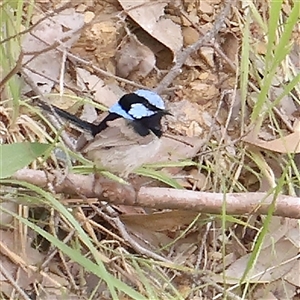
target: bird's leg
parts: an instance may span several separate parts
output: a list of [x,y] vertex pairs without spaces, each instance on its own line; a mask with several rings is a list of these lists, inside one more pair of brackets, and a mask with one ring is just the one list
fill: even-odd
[[98,195],[99,193],[99,196],[102,192],[103,191],[98,191],[97,187],[101,186],[101,184],[96,184],[99,182],[102,175],[100,174],[99,173],[99,169],[98,171],[96,165],[93,165],[93,180],[92,189],[94,193]]

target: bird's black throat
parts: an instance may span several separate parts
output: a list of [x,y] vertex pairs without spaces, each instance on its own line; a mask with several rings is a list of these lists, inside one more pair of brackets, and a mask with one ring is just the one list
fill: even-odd
[[163,132],[162,131],[161,120],[163,116],[167,114],[165,111],[160,111],[155,114],[151,116],[145,117],[132,121],[132,125],[135,131],[135,132],[144,137],[151,133],[151,132],[160,138],[161,137]]

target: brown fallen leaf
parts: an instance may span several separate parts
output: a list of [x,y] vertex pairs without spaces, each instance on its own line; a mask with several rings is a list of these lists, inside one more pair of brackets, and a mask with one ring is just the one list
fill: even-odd
[[258,139],[254,139],[249,135],[245,136],[242,140],[252,145],[268,150],[280,153],[300,153],[300,132],[295,132],[290,134],[284,137],[280,138],[270,141],[265,141]]
[[[14,278],[18,277],[18,286],[23,289],[26,289],[37,280],[39,276],[38,272],[34,272],[33,266],[39,266],[45,258],[45,256],[37,250],[31,247],[32,239],[27,237],[27,239],[21,238],[17,230],[13,231],[0,230],[0,259],[1,269],[6,271],[8,275]],[[0,280],[1,292],[8,295],[11,295],[11,293],[14,288],[11,284],[7,277],[0,270]],[[27,268],[30,264],[31,268]]]
[[[40,90],[45,94],[50,92],[55,82],[58,81],[59,76],[62,65],[62,60],[63,56],[61,52],[55,49],[48,50],[49,47],[58,41],[63,41],[63,49],[69,49],[80,37],[79,29],[83,27],[84,23],[84,18],[83,14],[78,13],[72,8],[65,10],[50,18],[45,19],[32,30],[24,36],[22,43],[22,49],[25,55],[22,61],[22,65],[26,65],[24,72],[38,85]],[[26,93],[32,89],[26,85],[23,92]],[[35,52],[39,55],[29,55],[25,53]],[[40,16],[36,17],[37,22]],[[45,76],[40,75],[38,74],[44,74]]]
[[131,224],[140,227],[145,227],[149,230],[159,232],[167,230],[172,230],[179,227],[190,224],[198,215],[198,212],[190,211],[178,211],[175,210],[166,212],[159,213],[155,213],[147,215],[134,214],[130,215],[121,215],[120,217],[121,221],[127,225]]
[[223,35],[220,36],[222,42],[221,43],[221,47],[225,54],[231,62],[235,62],[236,61],[239,49],[239,40],[233,33],[229,32],[228,32]]
[[252,296],[252,299],[266,299],[271,300],[288,299],[292,299],[297,300],[297,296],[296,293],[297,289],[295,285],[291,284],[282,278],[268,284],[266,289],[266,284],[257,284],[254,292]]
[[286,136],[270,141],[264,141],[253,136],[253,133],[251,132],[246,136],[241,139],[244,141],[252,145],[257,146],[264,149],[280,153],[300,153],[300,120],[295,123],[294,128],[294,132]]
[[77,76],[77,85],[83,89],[85,89],[87,85],[91,91],[94,91],[94,100],[97,102],[109,107],[116,103],[119,99],[124,93],[120,88],[115,85],[111,85],[105,84],[105,82],[97,76],[92,74],[88,71],[84,69],[80,68],[76,68]]
[[128,41],[122,45],[120,49],[116,58],[117,62],[117,75],[124,77],[124,78],[131,77],[131,75],[135,75],[143,78],[147,76],[151,72],[155,65],[156,59],[154,54],[148,47],[144,45],[139,41],[137,39],[133,34],[128,39]]
[[142,28],[148,33],[172,51],[174,59],[177,52],[182,49],[183,43],[183,39],[180,26],[176,24],[170,19],[165,18],[164,9],[168,3],[166,2],[144,0],[128,1],[126,0],[117,0],[123,8],[134,21]]
[[[295,264],[298,251],[298,248],[288,241],[288,240],[282,239],[272,244],[266,248],[261,250],[255,264],[248,274],[245,280],[249,280],[249,282],[258,283],[269,283],[274,281],[278,279],[292,271]],[[244,256],[236,260],[232,265],[228,267],[224,274],[219,274],[214,277],[217,282],[224,282],[224,276],[228,277],[226,280],[227,284],[235,284],[239,283],[245,271],[247,265],[249,261],[251,253],[249,253]]]

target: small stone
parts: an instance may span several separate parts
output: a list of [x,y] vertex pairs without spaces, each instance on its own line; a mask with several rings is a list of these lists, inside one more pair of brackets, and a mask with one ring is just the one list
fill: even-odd
[[206,2],[202,1],[200,1],[200,6],[199,8],[202,13],[209,14],[213,14],[214,10],[213,6],[212,6]]
[[84,21],[86,24],[89,23],[94,19],[95,15],[93,12],[89,11],[88,11],[84,13]]
[[187,27],[183,28],[182,32],[184,44],[184,46],[188,46],[195,43],[199,39],[200,35],[198,31],[195,29],[191,27]]
[[87,7],[85,4],[80,4],[76,9],[76,11],[82,13],[86,11]]

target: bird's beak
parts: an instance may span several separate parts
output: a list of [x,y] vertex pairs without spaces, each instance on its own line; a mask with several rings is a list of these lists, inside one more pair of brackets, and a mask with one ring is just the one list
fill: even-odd
[[173,114],[168,110],[162,110],[162,114],[164,115],[168,115],[173,116]]

